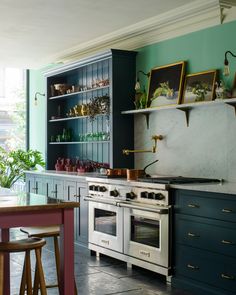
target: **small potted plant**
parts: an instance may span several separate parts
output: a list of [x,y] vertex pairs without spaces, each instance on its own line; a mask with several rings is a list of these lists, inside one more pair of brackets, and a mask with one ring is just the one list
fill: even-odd
[[25,151],[20,149],[11,151],[6,151],[4,148],[0,147],[0,187],[10,188],[19,180],[24,178],[26,170],[36,170],[38,165],[44,167],[45,163],[44,162],[42,156],[40,152],[35,150],[31,150]]

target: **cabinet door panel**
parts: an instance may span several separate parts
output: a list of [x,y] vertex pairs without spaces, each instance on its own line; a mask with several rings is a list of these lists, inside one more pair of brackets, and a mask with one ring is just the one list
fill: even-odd
[[204,217],[217,219],[222,220],[236,222],[236,199],[227,199],[227,196],[222,194],[220,199],[219,197],[213,198],[214,194],[210,194],[208,198],[208,193],[201,193],[202,197],[199,193],[195,193],[190,191],[181,191],[181,193],[177,193],[176,198],[176,212],[186,214]]
[[45,185],[46,187],[45,179],[42,177],[35,177],[35,185],[37,188],[36,192],[37,194],[46,195],[46,190]]
[[178,246],[176,253],[176,263],[178,267],[176,267],[176,274],[181,275],[194,280],[206,283],[207,285],[211,285],[222,289],[222,294],[224,294],[223,290],[227,290],[232,292],[236,292],[236,259],[229,257],[223,256],[193,248],[184,246]]
[[35,177],[30,175],[27,175],[26,173],[26,192],[31,193],[36,193],[35,181]]
[[235,257],[236,259],[236,227],[234,227],[232,223],[221,222],[219,221],[214,223],[208,220],[202,220],[205,222],[197,222],[189,220],[188,218],[180,215],[176,216],[176,242],[182,244],[203,249],[210,251]]

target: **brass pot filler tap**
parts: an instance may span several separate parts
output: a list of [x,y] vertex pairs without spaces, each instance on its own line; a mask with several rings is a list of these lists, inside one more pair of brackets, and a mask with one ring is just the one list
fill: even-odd
[[162,140],[163,138],[163,136],[161,135],[154,135],[150,138],[153,140],[154,140],[154,144],[151,149],[135,150],[123,149],[123,154],[125,155],[129,155],[131,153],[144,153],[148,152],[155,153],[157,149],[157,140]]

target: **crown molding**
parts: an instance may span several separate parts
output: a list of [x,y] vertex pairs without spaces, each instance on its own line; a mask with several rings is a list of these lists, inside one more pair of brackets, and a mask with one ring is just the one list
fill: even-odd
[[62,52],[56,56],[52,56],[51,59],[56,62],[70,62],[107,49],[112,48],[129,50],[133,50],[139,48],[162,41],[200,30],[206,28],[221,24],[223,19],[222,17],[223,9],[231,7],[233,1],[205,0],[197,0],[195,1],[170,11],[145,20],[124,28],[94,39],[88,42],[79,45]]

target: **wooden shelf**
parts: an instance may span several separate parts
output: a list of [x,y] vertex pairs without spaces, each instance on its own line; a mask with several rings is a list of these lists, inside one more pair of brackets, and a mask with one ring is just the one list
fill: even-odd
[[228,105],[234,108],[235,112],[235,116],[236,114],[236,98],[232,98],[228,99],[218,100],[203,102],[198,102],[186,104],[172,105],[163,106],[157,107],[151,107],[143,109],[132,110],[122,111],[122,114],[142,114],[146,116],[147,126],[148,128],[149,126],[149,115],[154,112],[166,110],[170,110],[172,109],[179,110],[185,113],[186,121],[187,126],[189,126],[189,115],[191,110],[195,108],[222,105]]
[[[89,118],[89,116],[79,116],[75,117],[69,117],[57,119],[52,119],[48,121],[50,122],[59,122],[63,121],[76,120],[82,119]],[[110,116],[107,114],[98,114],[100,115],[96,115],[95,118],[102,116]]]
[[65,98],[70,97],[72,96],[81,94],[91,92],[100,90],[104,89],[108,89],[109,87],[109,85],[101,87],[99,87],[86,90],[82,91],[75,92],[62,95],[55,96],[49,97],[49,100],[52,100]]
[[70,144],[86,144],[90,143],[94,144],[101,143],[107,143],[111,142],[107,140],[108,141],[104,141],[100,140],[102,141],[87,141],[79,142],[81,141],[66,142],[52,142],[48,143],[51,145],[55,145]]

